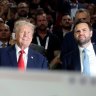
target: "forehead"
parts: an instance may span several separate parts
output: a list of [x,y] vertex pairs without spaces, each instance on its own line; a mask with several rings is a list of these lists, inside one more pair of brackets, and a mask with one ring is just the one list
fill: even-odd
[[29,6],[25,3],[20,3],[19,5],[18,3],[18,8],[23,7],[27,7]]
[[29,30],[32,29],[32,26],[28,25],[21,25],[16,28],[18,29],[19,28],[21,30],[25,30],[25,29]]
[[79,12],[81,13],[77,13],[75,17],[78,18],[88,18],[88,14],[85,12]]
[[0,29],[4,28],[8,28],[8,26],[2,23],[0,23]]
[[39,19],[47,19],[47,18],[46,14],[41,14],[43,15],[38,15],[37,17],[37,21]]
[[62,19],[66,19],[66,18],[70,19],[72,18],[68,15],[64,15],[62,18]]
[[86,23],[80,23],[76,25],[75,28],[76,29],[83,29],[84,28],[89,29],[88,24]]

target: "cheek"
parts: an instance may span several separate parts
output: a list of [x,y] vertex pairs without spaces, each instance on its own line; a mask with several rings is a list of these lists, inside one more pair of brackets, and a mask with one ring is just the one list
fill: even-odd
[[78,34],[74,34],[74,38],[76,38],[77,39],[79,35]]
[[29,41],[32,41],[33,37],[31,36],[30,35]]
[[32,33],[28,35],[29,38],[33,38],[33,34]]
[[18,34],[15,35],[16,39],[16,40],[20,40],[20,35]]

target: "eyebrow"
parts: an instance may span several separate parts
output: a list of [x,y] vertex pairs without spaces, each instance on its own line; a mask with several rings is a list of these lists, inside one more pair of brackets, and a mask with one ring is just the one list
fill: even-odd
[[[85,30],[88,28],[82,28],[81,30]],[[81,29],[78,29],[77,32],[79,30]],[[76,32],[76,28],[75,30]]]

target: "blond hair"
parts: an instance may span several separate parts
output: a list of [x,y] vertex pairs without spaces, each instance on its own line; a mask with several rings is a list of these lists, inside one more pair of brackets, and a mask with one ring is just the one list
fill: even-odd
[[35,25],[34,25],[31,23],[25,20],[19,20],[15,22],[13,32],[16,32],[14,33],[18,32],[19,27],[26,25],[26,26],[30,26],[33,31],[35,29]]

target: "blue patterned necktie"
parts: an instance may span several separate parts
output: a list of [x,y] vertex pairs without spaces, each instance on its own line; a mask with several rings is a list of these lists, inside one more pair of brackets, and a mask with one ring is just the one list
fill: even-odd
[[83,51],[84,55],[83,62],[83,73],[86,75],[90,75],[90,70],[89,61],[89,57],[87,53],[87,49],[85,48]]

